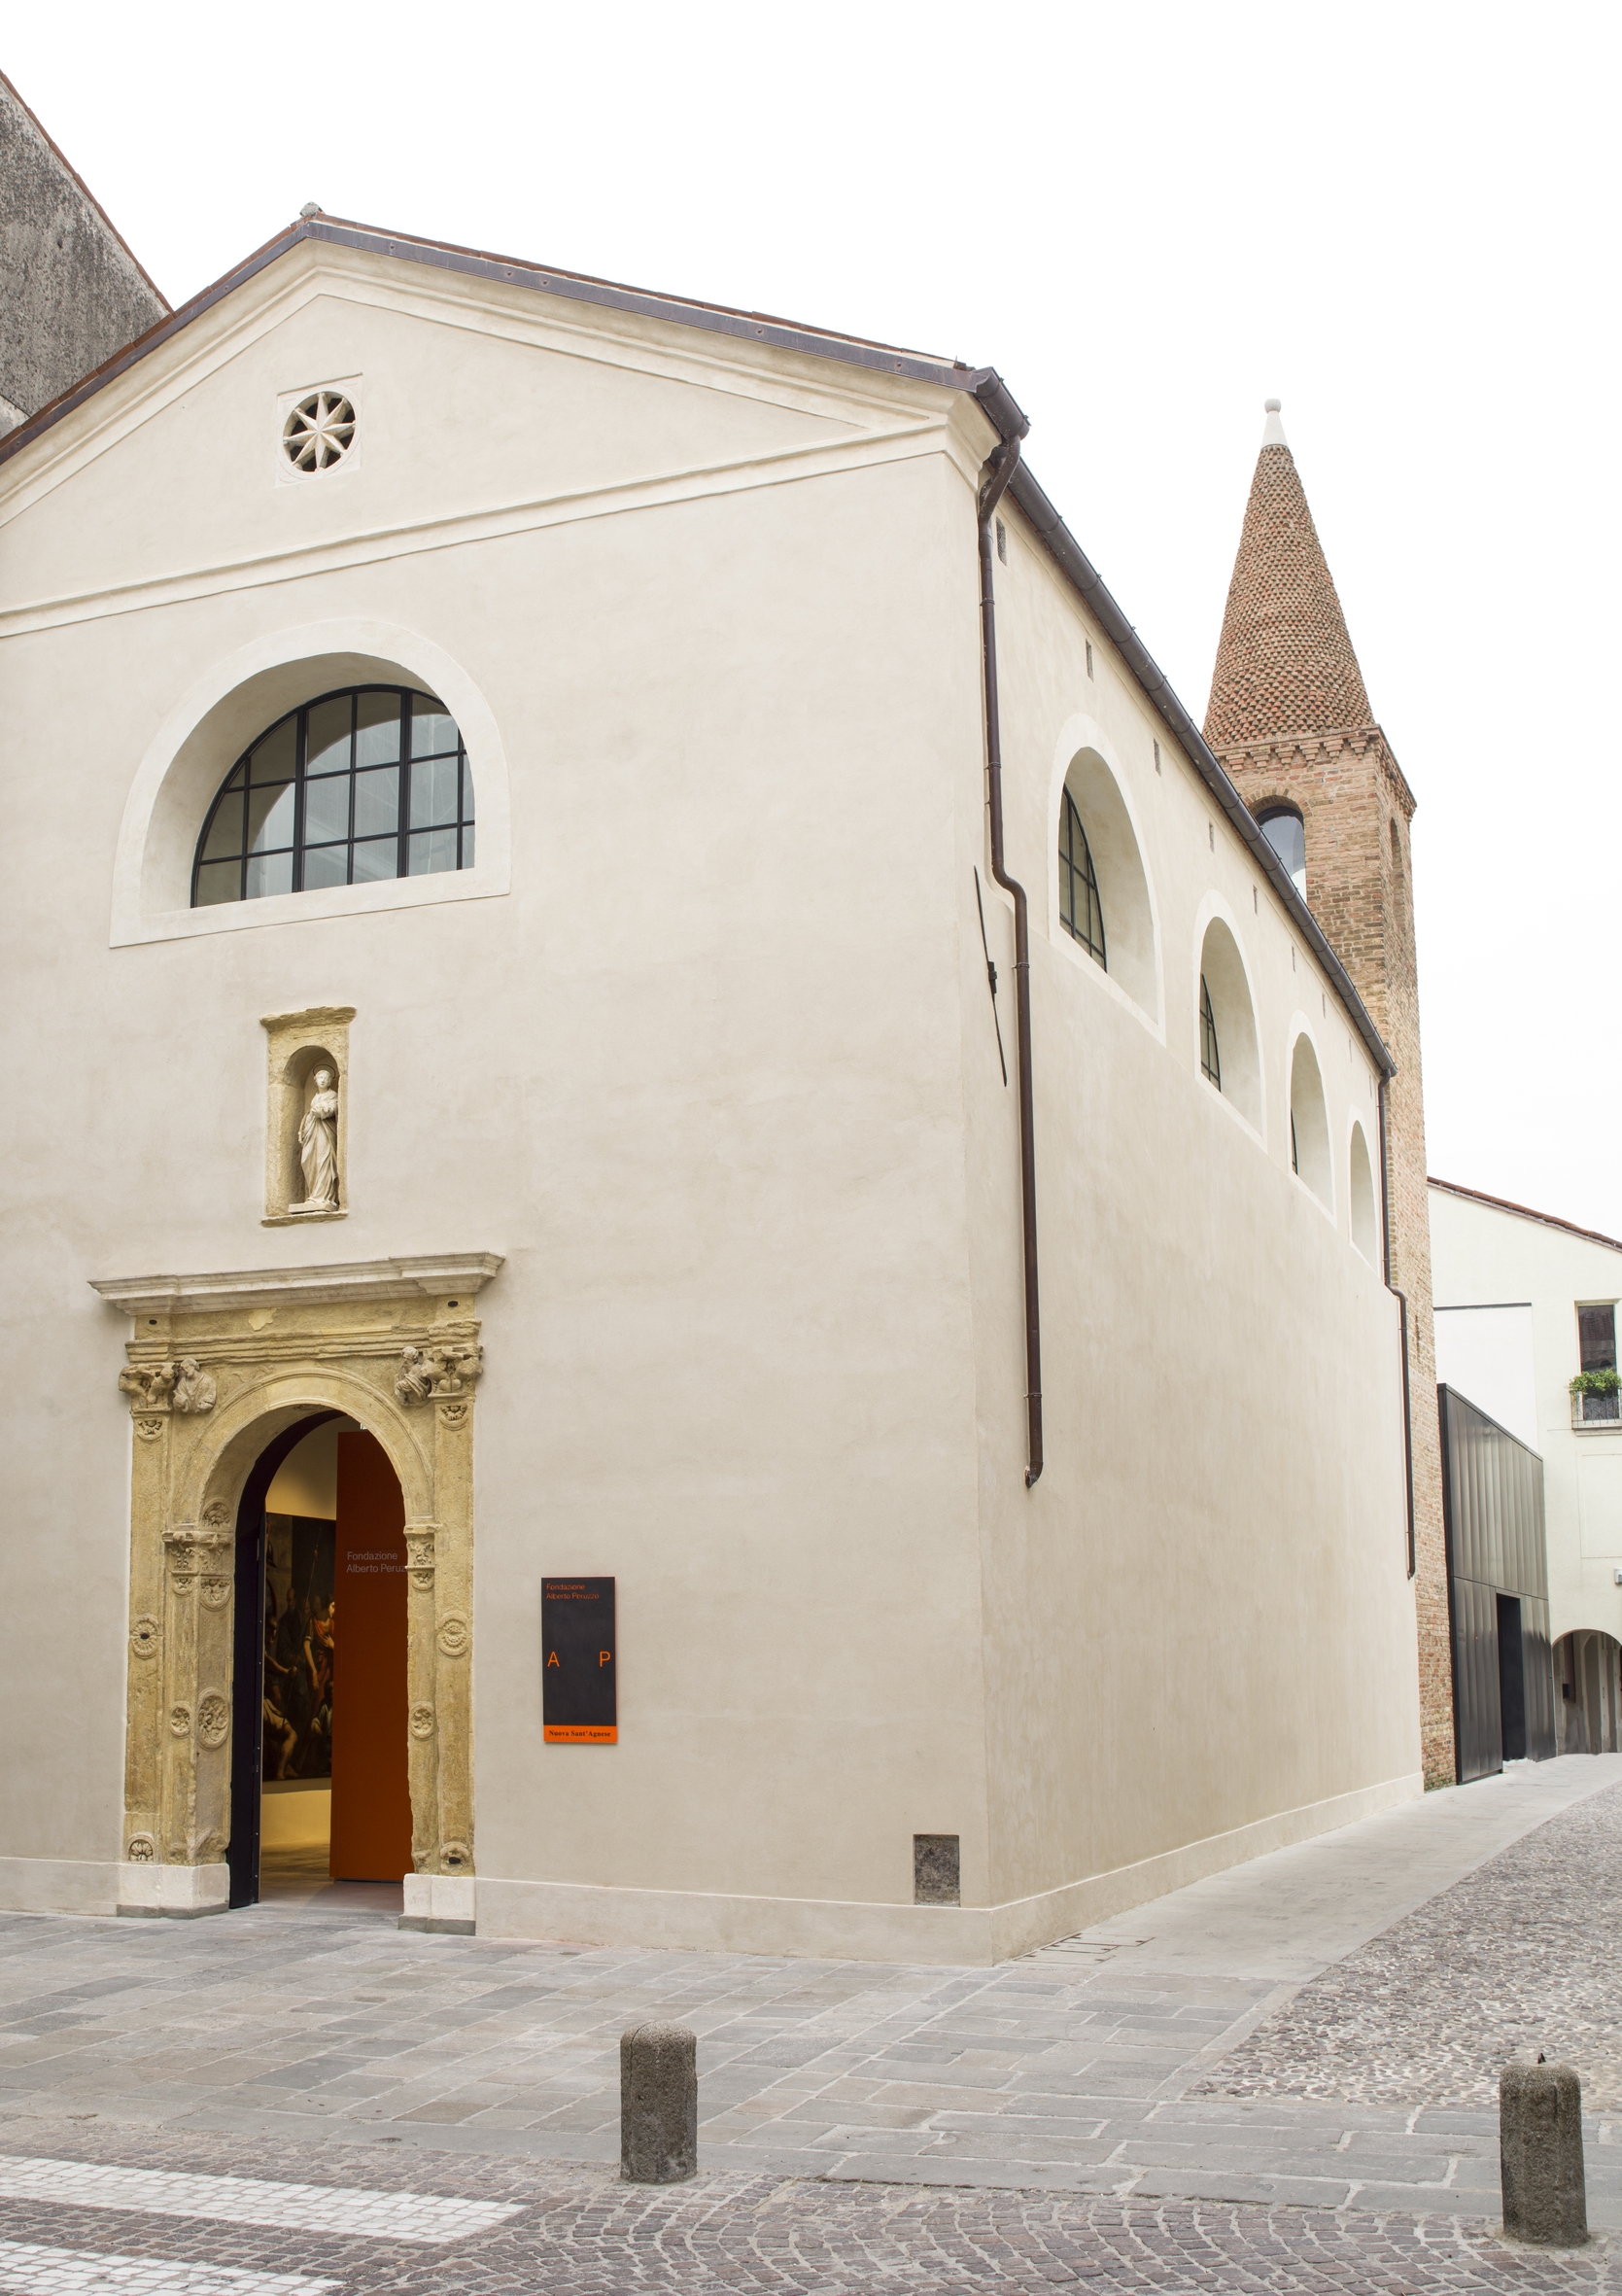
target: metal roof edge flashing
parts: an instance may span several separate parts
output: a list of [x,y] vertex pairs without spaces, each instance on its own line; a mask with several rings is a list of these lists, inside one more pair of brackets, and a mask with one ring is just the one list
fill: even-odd
[[633,288],[520,259],[510,259],[404,234],[397,234],[320,216],[303,227],[309,236],[353,250],[415,261],[467,277],[508,284],[631,315],[654,319],[818,357],[953,389],[973,389],[988,370],[963,368],[918,353],[716,304]]
[[1260,867],[1290,920],[1329,976],[1381,1074],[1390,1078],[1398,1067],[1350,978],[1271,845],[1111,592],[1025,465],[1021,464],[1009,490],[1046,549],[1091,610]]
[[915,352],[723,306],[627,287],[523,260],[509,259],[319,215],[301,218],[0,439],[0,465],[278,258],[304,240],[426,265],[461,276],[514,286],[631,315],[686,327],[973,395],[999,431],[1022,425],[1023,417],[994,369],[963,366]]

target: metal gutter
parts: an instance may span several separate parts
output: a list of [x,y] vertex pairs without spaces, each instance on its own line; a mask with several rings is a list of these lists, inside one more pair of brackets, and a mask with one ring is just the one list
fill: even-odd
[[1020,466],[1020,432],[1006,440],[984,467],[978,498],[978,539],[987,791],[992,876],[1014,900],[1015,965],[1025,1327],[1027,1431],[1026,1487],[1032,1487],[1043,1473],[1044,1455],[1034,1140],[1033,1059],[1027,891],[1008,871],[1005,857],[999,691],[996,655],[992,528],[997,507]]
[[[1396,1065],[1352,982],[1274,850],[1109,589],[1025,465],[1021,464],[1008,491],[1033,531],[1088,608],[1260,867],[1295,929],[1329,976],[1382,1076],[1396,1074]],[[1001,429],[1002,403],[1013,404],[998,377],[995,392],[978,385],[975,394],[991,421]]]
[[[976,368],[829,330],[803,328],[768,315],[629,288],[584,275],[315,215],[301,218],[0,440],[0,467],[102,389],[304,240],[421,264],[466,278],[514,287],[565,299],[968,394],[972,394],[1004,443],[1029,430],[1027,419],[994,368]],[[1013,501],[1110,640],[1265,875],[1295,930],[1331,981],[1381,1074],[1395,1074],[1395,1064],[1349,978],[1264,835],[1113,596],[1023,462],[1008,489]]]

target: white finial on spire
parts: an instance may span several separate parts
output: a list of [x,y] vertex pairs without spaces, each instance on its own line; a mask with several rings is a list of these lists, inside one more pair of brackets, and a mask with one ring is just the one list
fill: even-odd
[[1267,417],[1262,442],[1263,446],[1287,446],[1287,441],[1280,417],[1282,400],[1273,396],[1264,400],[1264,410]]

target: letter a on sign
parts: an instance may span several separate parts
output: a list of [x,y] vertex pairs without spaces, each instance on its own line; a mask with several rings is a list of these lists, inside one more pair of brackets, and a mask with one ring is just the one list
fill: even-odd
[[543,1735],[547,1744],[612,1744],[617,1742],[615,1580],[610,1577],[543,1580]]

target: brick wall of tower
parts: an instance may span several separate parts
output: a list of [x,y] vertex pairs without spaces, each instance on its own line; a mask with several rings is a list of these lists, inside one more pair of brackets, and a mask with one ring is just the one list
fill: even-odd
[[1254,814],[1281,802],[1296,808],[1304,824],[1308,903],[1350,976],[1398,1065],[1387,1098],[1387,1171],[1392,1284],[1407,1296],[1414,1488],[1416,1592],[1423,1763],[1428,1787],[1455,1780],[1451,1651],[1436,1393],[1418,988],[1409,837],[1414,800],[1378,726],[1369,725],[1348,731],[1289,736],[1221,749],[1217,754]]

